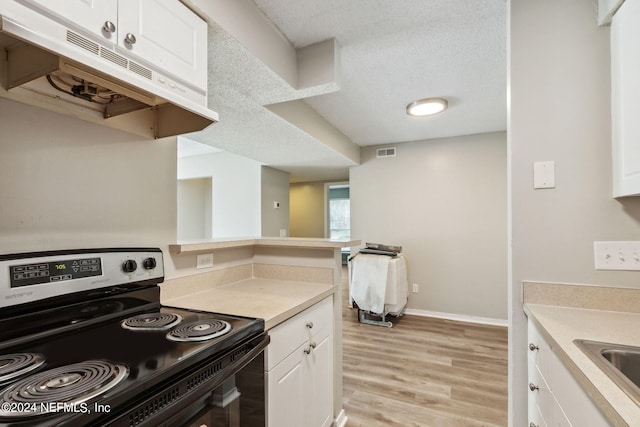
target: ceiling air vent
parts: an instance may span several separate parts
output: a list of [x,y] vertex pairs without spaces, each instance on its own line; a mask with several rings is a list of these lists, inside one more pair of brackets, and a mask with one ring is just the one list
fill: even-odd
[[377,158],[390,157],[395,157],[396,155],[396,147],[389,147],[385,148],[381,148],[377,149]]

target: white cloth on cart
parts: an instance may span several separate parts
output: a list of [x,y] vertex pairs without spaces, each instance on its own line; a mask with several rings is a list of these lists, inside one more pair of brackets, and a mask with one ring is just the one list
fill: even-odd
[[390,259],[385,299],[385,312],[395,315],[403,311],[408,301],[408,289],[407,274],[406,259],[404,255],[398,253],[398,256]]
[[384,313],[385,298],[390,257],[386,256],[369,254],[359,254],[353,258],[351,289],[351,296],[361,310],[366,310],[375,313]]

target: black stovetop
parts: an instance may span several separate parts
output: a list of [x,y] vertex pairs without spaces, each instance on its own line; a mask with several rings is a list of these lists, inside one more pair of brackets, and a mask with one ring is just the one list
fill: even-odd
[[[158,302],[159,292],[157,285],[116,295],[106,295],[89,302],[51,309],[29,312],[0,320],[1,335],[5,341],[0,342],[0,355],[19,353],[36,353],[44,356],[45,362],[36,372],[42,371],[91,360],[102,360],[126,366],[127,377],[113,388],[94,400],[111,408],[117,412],[147,390],[165,387],[177,378],[217,357],[233,351],[244,343],[264,334],[264,324],[263,320],[161,306]],[[166,338],[167,330],[131,330],[122,328],[121,321],[135,315],[154,312],[173,313],[182,317],[181,324],[197,320],[214,319],[229,322],[231,330],[220,337],[198,342],[175,342]],[[91,420],[103,418],[109,414],[81,414],[64,412],[53,415],[39,415],[20,421],[16,418],[0,418],[0,425],[22,426],[53,425],[60,419],[71,420],[82,417],[82,424],[70,420],[68,425],[86,425]],[[21,379],[18,378],[0,386],[0,403],[3,390]]]

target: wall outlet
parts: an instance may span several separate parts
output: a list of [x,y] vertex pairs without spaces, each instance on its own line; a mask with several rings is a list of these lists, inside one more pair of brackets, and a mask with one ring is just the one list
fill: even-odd
[[594,245],[595,270],[640,270],[640,242],[636,241],[595,241]]
[[285,229],[280,229],[279,234],[280,237],[287,237],[287,230]]
[[419,291],[419,284],[415,283],[413,283],[412,288],[413,293],[418,293]]
[[213,253],[209,253],[205,254],[198,254],[197,256],[196,265],[196,269],[199,269],[213,267]]

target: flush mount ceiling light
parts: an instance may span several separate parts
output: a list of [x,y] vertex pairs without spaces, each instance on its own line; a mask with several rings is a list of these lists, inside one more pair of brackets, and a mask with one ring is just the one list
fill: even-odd
[[447,109],[448,103],[446,99],[440,98],[425,98],[413,102],[406,106],[406,110],[407,114],[413,116],[424,116],[433,115],[441,112]]

